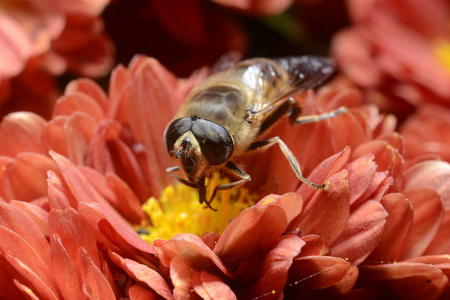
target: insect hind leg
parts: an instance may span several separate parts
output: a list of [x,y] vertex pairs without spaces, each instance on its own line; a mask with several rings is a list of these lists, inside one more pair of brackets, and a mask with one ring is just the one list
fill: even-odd
[[251,144],[247,151],[253,151],[261,149],[270,147],[276,144],[278,144],[283,153],[287,159],[295,174],[298,179],[308,185],[317,189],[322,189],[327,191],[329,187],[329,183],[328,181],[320,185],[314,183],[303,177],[301,170],[300,165],[294,155],[284,142],[278,137],[274,137],[272,138],[257,142]]

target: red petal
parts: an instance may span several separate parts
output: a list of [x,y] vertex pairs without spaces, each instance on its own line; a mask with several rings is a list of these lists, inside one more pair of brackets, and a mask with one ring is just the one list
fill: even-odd
[[81,92],[95,100],[105,111],[108,106],[108,102],[107,97],[105,93],[95,82],[90,79],[86,78],[82,78],[75,80],[71,81],[65,88],[65,94],[72,94],[76,92]]
[[100,259],[98,253],[98,249],[92,227],[90,227],[80,214],[80,213],[71,208],[68,208],[62,211],[52,209],[49,214],[49,222],[50,236],[57,236],[59,241],[60,241],[70,256],[73,262],[76,262],[80,247],[84,249],[85,253],[93,262],[97,268],[101,267]]
[[[310,181],[314,182],[321,183],[328,179],[328,177],[340,171],[347,162],[351,152],[350,148],[345,148],[344,150],[324,160],[321,164],[317,166],[308,178]],[[310,201],[314,194],[315,194],[316,190],[303,183],[297,191],[298,193],[302,195],[305,205]]]
[[273,205],[278,206],[283,209],[286,214],[287,222],[290,223],[301,211],[303,207],[303,203],[301,195],[294,193],[288,193],[281,196],[273,195],[269,195],[265,197],[256,204],[256,206]]
[[82,298],[80,287],[81,287],[78,277],[80,274],[79,270],[76,269],[73,262],[58,236],[53,235],[50,247],[52,264],[51,266],[57,283],[61,292],[65,298],[70,299],[76,300]]
[[129,88],[128,83],[130,82],[131,78],[130,72],[123,65],[119,65],[114,68],[111,74],[108,94],[109,96],[109,103],[107,107],[107,117],[109,118],[118,120],[122,125],[127,119],[127,109],[126,111],[127,104],[124,99],[128,92]]
[[133,284],[128,291],[129,296],[130,300],[159,300],[160,296],[156,293],[140,284]]
[[97,123],[92,117],[85,113],[77,111],[70,116],[64,126],[66,142],[67,144],[67,156],[73,163],[77,165],[81,165],[85,164],[85,159],[87,155],[89,142],[97,128]]
[[4,255],[8,261],[30,284],[33,288],[30,289],[37,297],[37,299],[45,299],[56,300],[61,298],[60,292],[54,281],[48,281],[49,278],[42,277],[42,275],[35,271],[39,269],[34,266],[29,266],[27,265],[17,258],[9,255]]
[[238,299],[234,293],[229,286],[222,281],[220,277],[210,274],[204,271],[200,271],[200,280],[201,286],[203,289],[199,294],[199,290],[194,284],[194,288],[198,295],[204,298],[204,291],[212,300],[217,299],[222,299],[231,300]]
[[370,200],[357,207],[355,211],[353,211],[343,232],[335,242],[331,245],[331,255],[344,258],[354,265],[360,264],[378,244],[382,235],[388,214],[380,203],[376,201]]
[[84,248],[80,248],[79,255],[79,259],[82,271],[83,291],[85,295],[93,299],[115,299],[116,297],[113,290],[108,281],[100,269],[93,261],[89,255],[84,251],[83,252]]
[[52,150],[64,156],[68,156],[67,149],[67,138],[65,134],[65,125],[69,118],[68,116],[57,116],[48,122],[43,132],[42,137],[42,142],[45,147],[45,154]]
[[439,194],[434,190],[430,188],[415,188],[402,192],[412,204],[414,213],[413,222],[407,238],[405,246],[401,254],[400,259],[405,259],[413,257],[421,256],[429,245],[437,232],[444,216],[444,208]]
[[374,178],[375,173],[378,168],[373,160],[375,156],[368,154],[348,164],[346,167],[349,173],[347,178],[349,183],[350,199],[350,205],[357,205],[357,203],[354,203],[367,189],[371,184]]
[[443,202],[447,208],[450,208],[450,164],[447,162],[432,160],[428,161],[424,161],[416,164],[404,171],[405,179],[405,184],[404,189],[414,188],[419,187],[429,187],[435,189],[441,196]]
[[290,230],[299,227],[303,235],[312,234],[316,234],[324,238],[329,246],[336,240],[343,230],[346,225],[350,214],[349,201],[349,195],[348,184],[346,178],[347,174],[347,170],[343,170],[329,178],[330,183],[328,191],[316,191],[315,195],[303,210],[299,217],[294,220],[290,225]]
[[425,254],[431,255],[432,254],[446,254],[450,253],[450,239],[448,238],[450,235],[450,209],[446,209],[444,215],[442,222],[434,238],[425,252]]
[[60,209],[61,210],[69,207],[73,207],[73,208],[77,207],[77,200],[73,196],[69,188],[61,175],[51,171],[48,171],[48,199],[50,208]]
[[97,101],[90,96],[81,92],[75,92],[65,95],[58,100],[54,107],[53,114],[54,117],[60,115],[67,115],[69,116],[77,112],[82,112],[87,114],[97,121],[105,118],[104,112],[102,108]]
[[360,268],[360,276],[357,284],[362,287],[372,288],[385,293],[391,297],[399,299],[438,299],[448,283],[448,278],[439,270],[432,266],[418,263],[398,263],[394,264],[365,266]]
[[47,237],[49,236],[48,223],[48,212],[42,208],[38,206],[31,203],[20,201],[16,201],[14,200],[10,202],[11,205],[20,209],[26,213],[30,218],[34,224],[38,226],[42,234]]
[[290,271],[288,282],[292,284],[287,289],[287,291],[292,292],[298,289],[317,290],[329,287],[339,282],[346,276],[351,265],[344,260],[336,257],[318,256],[309,256],[295,259]]
[[265,295],[270,295],[270,298],[280,296],[286,283],[289,270],[293,262],[293,258],[298,255],[305,242],[296,236],[290,235],[282,237],[270,252],[266,256],[263,261],[259,273],[259,279],[250,286],[245,288],[239,295],[239,299],[253,299]]
[[259,249],[266,251],[270,249],[273,245],[285,231],[287,227],[287,219],[285,211],[279,206],[275,205],[258,205],[249,208],[240,213],[228,226],[223,233],[213,251],[231,268],[236,268],[241,262],[245,260]]
[[137,281],[148,286],[165,299],[173,299],[172,291],[162,276],[156,271],[143,264],[138,263],[135,261],[130,259],[124,258],[113,252],[111,252],[110,255],[111,259],[119,266],[127,272],[127,274]]
[[167,241],[159,240],[153,241],[153,246],[157,252],[158,257],[163,265],[167,267],[171,264],[172,259],[177,256],[189,257],[195,264],[197,267],[210,268],[215,269],[215,267],[219,268],[223,273],[229,277],[233,277],[232,273],[228,270],[220,259],[198,236],[188,233],[178,234],[169,240]]
[[329,288],[328,289],[329,293],[334,295],[339,294],[343,294],[347,293],[351,290],[352,290],[356,283],[359,275],[359,271],[358,267],[354,266],[353,266],[348,269],[348,270],[345,276],[338,282],[333,286]]
[[3,155],[13,157],[22,152],[30,152],[43,153],[43,147],[40,138],[46,125],[46,121],[36,114],[28,112],[17,112],[5,116],[2,121],[0,127],[0,140],[2,141],[0,144],[0,154]]
[[181,256],[175,256],[170,262],[170,276],[172,283],[174,287],[174,299],[196,299],[197,297],[193,290],[192,278],[192,274],[195,267],[194,262],[189,258]]
[[388,194],[382,198],[381,203],[388,214],[383,235],[376,249],[371,254],[368,259],[369,262],[393,262],[399,260],[399,256],[404,247],[407,235],[413,220],[413,209],[409,201],[401,194],[391,193],[393,194]]
[[26,201],[31,201],[47,194],[47,171],[52,170],[56,171],[57,169],[53,161],[52,161],[47,157],[43,155],[35,153],[20,153],[15,160],[8,165],[4,174],[3,185],[5,197],[8,199],[12,199]]
[[325,240],[321,237],[317,235],[305,235],[307,236],[302,236],[301,238],[305,243],[300,252],[299,257],[308,256],[325,256],[330,254],[330,250],[327,245]]

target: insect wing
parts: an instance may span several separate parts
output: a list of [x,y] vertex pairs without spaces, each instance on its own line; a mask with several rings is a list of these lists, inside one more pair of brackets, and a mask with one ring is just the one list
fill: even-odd
[[283,69],[287,71],[290,76],[288,83],[289,88],[277,97],[277,100],[298,94],[306,90],[314,88],[322,84],[333,75],[335,68],[335,63],[329,58],[317,56],[302,56],[298,57],[290,57],[275,59],[275,60]]

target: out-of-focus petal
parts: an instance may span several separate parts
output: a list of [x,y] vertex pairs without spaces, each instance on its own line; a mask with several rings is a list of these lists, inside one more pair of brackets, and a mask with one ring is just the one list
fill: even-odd
[[[56,166],[53,161],[46,156],[36,153],[26,153],[26,152],[18,155],[15,160],[8,165],[5,171],[3,181],[3,192],[5,197],[9,200],[15,199],[25,201],[32,201],[47,194],[47,179],[46,172],[49,170],[57,170]],[[24,188],[25,185],[28,188]]]
[[361,267],[360,271],[360,276],[357,284],[362,287],[366,287],[375,289],[381,294],[399,299],[438,299],[448,284],[448,278],[443,274],[441,270],[427,264],[417,263],[397,263],[391,264],[372,265]]
[[224,6],[233,7],[231,8],[237,9],[251,15],[267,16],[280,14],[288,8],[292,4],[293,0],[283,0],[279,1],[269,0],[258,1],[250,0],[212,0],[215,2]]
[[40,139],[43,130],[46,124],[46,120],[35,114],[27,112],[16,112],[7,116],[2,120],[0,128],[0,138],[2,142],[0,145],[0,154],[13,157],[22,152],[33,152],[42,153],[43,149]]

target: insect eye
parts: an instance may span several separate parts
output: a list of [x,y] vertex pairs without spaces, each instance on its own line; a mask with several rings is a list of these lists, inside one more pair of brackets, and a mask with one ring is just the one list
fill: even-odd
[[228,161],[232,156],[234,149],[234,143],[232,137],[226,129],[220,125],[210,121],[202,119],[197,119],[192,125],[191,130],[198,142],[202,151],[202,153],[208,161],[210,165],[220,165]]
[[169,125],[166,129],[164,135],[165,139],[165,143],[167,151],[171,154],[173,154],[174,146],[179,137],[181,136],[188,131],[189,131],[192,124],[192,122],[191,118],[181,118],[176,120],[175,120],[171,123]]

